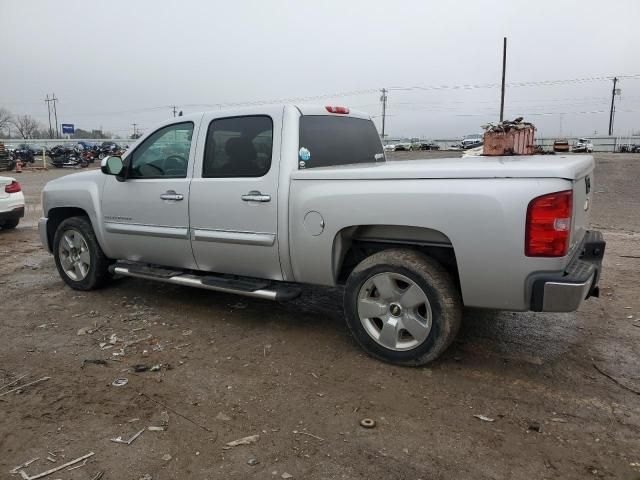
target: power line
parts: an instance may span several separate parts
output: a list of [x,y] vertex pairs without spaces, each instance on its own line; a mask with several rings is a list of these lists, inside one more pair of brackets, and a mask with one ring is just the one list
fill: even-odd
[[[254,106],[282,103],[308,102],[318,100],[339,98],[378,93],[380,89],[371,88],[325,94],[264,100],[212,103],[186,104],[182,107],[226,108],[231,107]],[[611,80],[615,77],[610,74],[572,79],[517,82],[505,83],[505,86],[517,88],[522,87],[553,86],[569,85]],[[490,83],[482,84],[440,85],[412,86],[397,86],[384,88],[386,95],[390,91],[428,91],[451,90],[462,90],[500,87],[500,84]],[[179,107],[175,105],[161,105],[127,110],[106,112],[80,113],[73,116],[96,116],[130,114],[152,112],[170,108],[175,116]],[[640,74],[632,74],[628,75],[620,75],[614,78],[623,79],[640,79]],[[48,99],[53,103],[56,120],[56,131],[58,128],[56,104],[58,99],[54,96]],[[444,103],[468,103],[472,102],[453,101]],[[385,120],[387,115],[388,104],[385,108]],[[412,104],[420,104],[420,102],[412,102]],[[477,101],[473,103],[484,103]],[[401,102],[393,105],[403,104]],[[514,103],[519,101],[514,99]]]
[[[303,102],[326,99],[339,98],[376,93],[381,89],[371,88],[366,89],[347,91],[309,96],[291,97],[267,100],[244,101],[212,103],[195,103],[181,105],[185,107],[202,107],[217,108],[265,105],[269,104]],[[597,81],[610,80],[614,77],[609,75],[560,80],[552,80],[506,83],[505,86],[510,87],[544,86],[553,85],[564,85]],[[386,88],[387,92],[391,90],[398,91],[427,90],[458,90],[501,87],[500,84],[492,83],[484,84],[444,85],[418,86],[398,86]],[[95,112],[82,112],[73,116],[88,116],[128,114],[148,112],[169,108],[177,115],[177,105],[160,105],[119,111]],[[618,76],[617,78],[640,79],[640,74]]]
[[[537,116],[560,115],[577,115],[598,114],[607,113],[607,110],[598,110],[594,111],[590,111],[556,112],[539,112],[527,113],[527,116]],[[490,116],[490,113],[469,113],[467,114],[455,114],[455,116],[471,117],[474,116]],[[635,113],[640,112],[640,110],[626,109],[628,110],[620,110],[620,112],[627,113]]]
[[[514,82],[504,84],[508,87],[552,86],[568,85],[601,81],[610,81],[615,77],[611,75],[605,76],[598,76],[578,78],[574,79],[556,80],[529,81],[525,82]],[[486,83],[482,84],[470,84],[448,85],[414,86],[407,87],[401,86],[389,87],[389,90],[409,91],[412,90],[423,90],[427,91],[434,90],[460,90],[490,88],[498,88],[502,84],[494,83]],[[640,79],[640,74],[618,76],[617,78]]]
[[[399,102],[387,107],[387,111],[400,112],[431,112],[435,113],[442,112],[456,112],[465,101],[450,107],[449,102],[441,102],[430,104],[406,102]],[[512,106],[507,110],[512,113],[528,112],[533,110],[572,107],[588,107],[605,106],[610,101],[606,100],[581,102],[571,102],[565,103],[551,102],[543,104],[521,104]],[[478,111],[494,111],[493,107],[483,105],[477,108]],[[637,105],[640,101],[632,99],[629,104]],[[494,100],[480,103],[495,104]],[[450,102],[453,104],[457,102]]]

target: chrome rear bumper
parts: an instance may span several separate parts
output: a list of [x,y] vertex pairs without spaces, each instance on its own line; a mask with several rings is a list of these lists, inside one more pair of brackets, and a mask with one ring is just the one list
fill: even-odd
[[537,275],[533,281],[531,304],[531,310],[535,311],[556,312],[569,312],[577,310],[582,301],[592,296],[599,297],[599,289],[598,285],[606,243],[603,239],[602,234],[596,231],[588,231],[585,235],[581,248],[577,250],[577,254],[569,263],[565,271],[560,274],[547,274]]
[[585,281],[576,283],[560,282],[545,282],[544,287],[542,305],[542,311],[551,312],[569,312],[577,310],[583,300],[587,298],[593,282],[595,273]]

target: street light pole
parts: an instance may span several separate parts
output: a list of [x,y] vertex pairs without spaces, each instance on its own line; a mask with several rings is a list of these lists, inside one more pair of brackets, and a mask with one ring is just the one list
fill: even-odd
[[613,81],[613,85],[611,103],[610,113],[609,126],[608,134],[609,136],[613,135],[613,126],[614,118],[615,106],[614,104],[616,92],[616,85],[618,81],[617,77],[614,77]]
[[387,90],[388,89],[384,88],[380,91],[382,91],[381,102],[382,100],[382,126],[381,133],[382,139],[384,142],[385,136],[385,132],[386,112],[387,94]]
[[503,52],[502,75],[501,93],[500,114],[500,122],[504,121],[503,120],[504,112],[505,86],[506,64],[507,37],[503,37]]

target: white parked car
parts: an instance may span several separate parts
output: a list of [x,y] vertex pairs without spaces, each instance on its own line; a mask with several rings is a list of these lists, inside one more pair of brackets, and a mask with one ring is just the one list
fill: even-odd
[[24,198],[20,184],[14,178],[8,177],[0,176],[0,229],[11,229],[16,227],[23,216],[25,207]]
[[396,147],[396,145],[394,144],[387,144],[385,145],[384,146],[384,151],[395,151]]
[[594,146],[591,140],[584,138],[579,138],[577,142],[573,146],[572,151],[578,153],[592,153]]
[[462,149],[465,150],[478,147],[483,145],[483,134],[472,134],[464,137],[461,143]]
[[409,140],[404,142],[400,142],[395,145],[395,151],[411,151],[412,149],[412,144]]

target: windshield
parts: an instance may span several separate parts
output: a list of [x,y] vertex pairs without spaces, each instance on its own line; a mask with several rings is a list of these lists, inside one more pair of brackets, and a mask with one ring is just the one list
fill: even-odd
[[316,116],[310,115],[300,117],[299,159],[299,168],[308,168],[377,162],[385,160],[383,148],[380,138],[374,124],[369,120],[352,117],[343,117],[324,115]]

